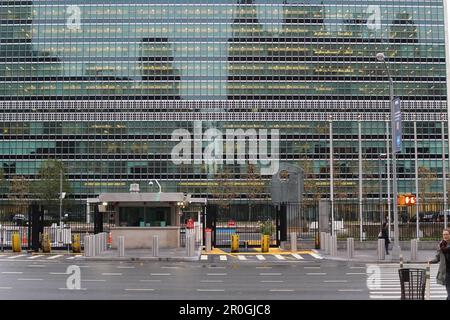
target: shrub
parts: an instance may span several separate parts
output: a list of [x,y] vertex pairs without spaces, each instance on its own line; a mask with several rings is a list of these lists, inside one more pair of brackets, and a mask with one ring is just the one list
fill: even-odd
[[260,233],[263,235],[272,235],[275,230],[275,227],[272,221],[268,220],[260,224]]

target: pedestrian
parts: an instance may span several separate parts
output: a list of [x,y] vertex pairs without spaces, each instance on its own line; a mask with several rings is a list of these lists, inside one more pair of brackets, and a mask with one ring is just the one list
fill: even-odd
[[439,263],[439,267],[436,279],[438,284],[446,286],[447,294],[447,300],[450,300],[450,229],[446,228],[442,232],[443,240],[439,244],[439,248],[436,255],[435,259],[429,261],[429,263],[434,264]]
[[389,255],[389,243],[390,243],[387,224],[385,221],[382,226],[382,229],[380,233],[378,238],[380,239],[384,239],[385,241],[385,246],[386,254]]

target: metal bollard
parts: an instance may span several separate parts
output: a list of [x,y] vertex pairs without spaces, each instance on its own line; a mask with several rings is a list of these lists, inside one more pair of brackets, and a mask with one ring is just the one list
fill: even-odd
[[212,249],[212,235],[211,231],[206,231],[206,252],[210,252]]
[[378,260],[384,260],[385,258],[385,239],[378,239],[378,246],[377,248]]
[[191,255],[191,238],[190,234],[186,234],[186,254],[189,258]]
[[125,255],[125,238],[124,236],[120,236],[118,237],[119,241],[119,257],[124,257]]
[[291,252],[297,252],[297,234],[296,232],[292,232],[290,233],[291,247]]
[[411,242],[411,249],[410,247],[411,253],[411,261],[417,261],[418,251],[418,240],[416,239],[412,239]]
[[159,239],[158,235],[153,235],[152,254],[154,258],[159,256]]
[[354,255],[354,238],[347,238],[347,255],[348,259],[352,259]]

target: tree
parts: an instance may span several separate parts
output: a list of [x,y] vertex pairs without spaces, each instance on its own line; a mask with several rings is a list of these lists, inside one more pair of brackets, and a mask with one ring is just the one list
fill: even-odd
[[21,176],[15,176],[11,181],[11,185],[10,192],[8,195],[8,197],[12,202],[18,212],[25,212],[28,206],[29,184],[25,177]]
[[419,197],[423,202],[426,198],[434,196],[433,195],[433,194],[430,190],[431,185],[435,182],[437,178],[437,174],[428,168],[422,166],[418,168],[419,188]]
[[49,159],[44,162],[41,167],[38,174],[39,178],[34,185],[33,192],[37,199],[41,200],[43,204],[49,206],[56,203],[60,196],[60,176],[62,171],[63,179],[62,192],[69,193],[71,192],[69,182],[65,178],[66,170],[64,165],[61,161],[57,160]]
[[252,208],[254,204],[255,199],[261,198],[261,197],[266,191],[266,186],[260,174],[256,172],[254,164],[248,164],[247,168],[247,172],[245,176],[246,183],[243,187],[242,193],[245,193],[249,202],[249,213],[248,220],[251,221]]
[[8,186],[9,188],[8,182],[5,177],[5,174],[3,169],[0,169],[0,194],[4,194],[8,193]]

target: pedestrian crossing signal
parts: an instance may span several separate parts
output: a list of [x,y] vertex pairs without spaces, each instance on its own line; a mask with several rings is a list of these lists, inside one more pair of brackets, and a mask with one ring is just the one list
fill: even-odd
[[416,204],[416,196],[414,195],[399,195],[398,198],[398,202],[397,202],[399,206],[412,206]]

